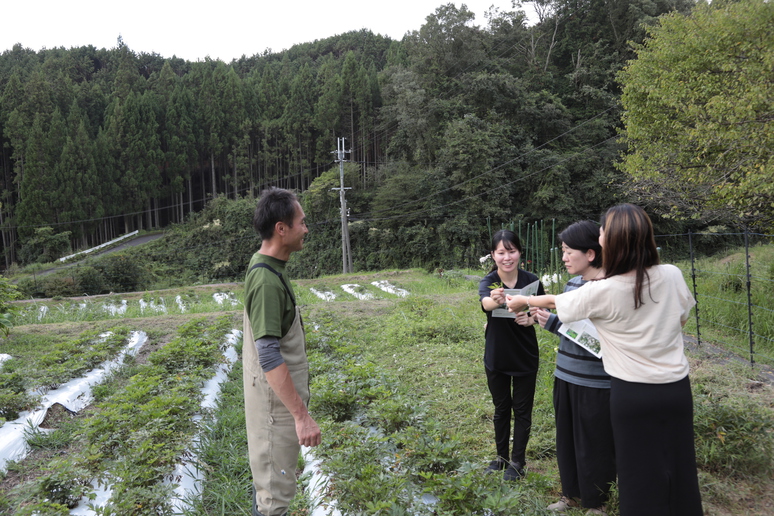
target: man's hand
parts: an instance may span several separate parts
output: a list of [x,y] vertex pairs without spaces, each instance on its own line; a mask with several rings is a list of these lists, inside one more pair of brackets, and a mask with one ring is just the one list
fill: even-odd
[[294,417],[296,433],[300,444],[304,446],[316,446],[320,444],[321,440],[321,431],[318,425],[310,415],[306,406],[299,395],[286,364],[282,363],[281,365],[265,373],[266,378],[269,385],[274,391],[285,406]]
[[299,440],[299,444],[303,446],[312,447],[319,445],[321,442],[321,431],[318,425],[308,413],[304,417],[296,419],[295,423],[297,436]]

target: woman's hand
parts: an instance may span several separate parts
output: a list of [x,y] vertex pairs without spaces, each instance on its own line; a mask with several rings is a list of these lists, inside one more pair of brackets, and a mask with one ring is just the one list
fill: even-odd
[[506,300],[505,301],[504,287],[499,287],[501,288],[492,289],[489,297],[494,301],[500,305],[504,304]]
[[516,313],[515,322],[522,326],[530,326],[536,323],[533,318],[530,314],[530,312],[521,311]]
[[548,310],[540,308],[534,308],[534,307],[530,310],[541,328],[545,328],[545,326],[551,314],[552,313]]
[[516,295],[514,296],[506,296],[506,302],[509,312],[519,312],[528,306],[528,297],[521,295]]

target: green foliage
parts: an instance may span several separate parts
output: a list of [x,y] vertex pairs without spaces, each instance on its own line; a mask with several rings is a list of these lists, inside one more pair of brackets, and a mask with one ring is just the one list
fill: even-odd
[[33,427],[25,428],[25,440],[28,446],[33,449],[52,450],[60,450],[65,448],[75,441],[76,437],[76,433],[79,429],[77,423],[70,421],[63,421],[58,428],[51,431],[47,431],[43,430],[39,427]]
[[[340,134],[351,148],[345,179],[351,218],[362,226],[353,243],[358,264],[369,270],[398,267],[451,268],[470,266],[480,253],[482,226],[487,215],[509,219],[522,212],[536,218],[557,217],[562,224],[597,214],[614,200],[619,174],[612,166],[619,149],[612,140],[617,123],[617,90],[611,78],[628,56],[627,40],[640,40],[641,26],[666,11],[684,7],[686,1],[629,2],[623,7],[596,0],[577,5],[566,2],[543,2],[545,17],[529,28],[519,8],[491,12],[480,26],[467,6],[441,5],[400,42],[363,30],[240,59],[228,64],[215,60],[193,63],[134,53],[124,44],[109,50],[89,47],[32,51],[21,47],[0,55],[0,125],[8,170],[16,176],[2,209],[9,242],[28,243],[30,228],[57,221],[73,247],[86,248],[137,229],[152,229],[198,218],[195,212],[226,198],[252,197],[268,184],[312,191],[310,248],[295,270],[310,278],[336,270],[338,256],[332,242],[339,242],[336,172],[330,169],[330,152]],[[249,226],[252,201],[245,200],[248,210],[199,218],[200,230],[184,235],[172,229],[169,241],[142,255],[167,254],[164,261],[143,260],[139,265],[156,284],[238,279],[259,242]],[[36,243],[6,248],[7,262],[36,260],[44,249]],[[105,275],[103,288],[117,292],[129,286]],[[239,229],[229,228],[228,217],[233,215]]]
[[745,223],[766,230],[774,227],[772,204],[774,193],[772,187],[774,136],[770,114],[772,56],[774,52],[774,36],[770,29],[774,21],[774,4],[761,0],[744,0],[716,5],[699,3],[689,16],[674,14],[661,17],[658,25],[649,29],[649,39],[637,49],[637,59],[629,63],[619,76],[623,89],[625,136],[631,150],[620,167],[634,178],[633,188],[639,199],[670,216]]
[[[559,484],[553,449],[555,437],[551,399],[556,336],[539,331],[541,357],[526,478],[516,483],[505,483],[498,476],[481,474],[493,451],[491,436],[491,401],[480,363],[483,343],[482,316],[476,294],[476,281],[457,275],[415,271],[383,272],[372,279],[387,278],[410,291],[408,298],[387,296],[369,303],[339,297],[334,302],[302,302],[310,285],[333,287],[344,282],[342,276],[302,282],[296,290],[304,310],[312,379],[322,378],[320,397],[342,402],[354,416],[336,423],[334,413],[315,405],[319,391],[314,387],[310,410],[323,429],[323,443],[313,451],[331,478],[324,495],[339,500],[348,514],[440,515],[479,514],[542,514],[558,494]],[[56,455],[53,465],[10,464],[13,475],[41,478],[52,475],[52,485],[99,475],[108,476],[116,494],[110,505],[97,510],[101,514],[171,514],[169,485],[162,482],[196,432],[202,431],[197,453],[206,475],[201,500],[192,500],[190,514],[236,514],[249,508],[250,476],[246,445],[240,361],[233,366],[214,414],[204,413],[204,424],[192,424],[201,382],[211,374],[223,332],[234,324],[221,318],[214,323],[175,315],[167,321],[186,320],[176,331],[149,331],[149,348],[172,346],[171,350],[128,361],[93,391],[96,400],[81,422],[60,424],[56,431],[30,433],[33,445]],[[735,514],[749,509],[749,489],[770,480],[764,460],[772,445],[770,386],[749,380],[750,369],[725,366],[708,375],[708,363],[691,355],[692,381],[696,398],[696,428],[703,493],[708,510]],[[53,362],[74,351],[74,338],[61,336],[61,331],[38,333],[32,324],[30,333],[13,335],[2,349],[16,356],[4,366],[3,372],[21,372],[23,381],[37,368],[40,355]],[[36,480],[21,490],[0,493],[0,512],[17,514],[33,506],[39,515],[62,510],[43,503]],[[763,278],[769,268],[766,247],[752,249]],[[298,496],[289,514],[308,514],[308,499]],[[720,497],[745,496],[744,509]],[[86,332],[80,349],[93,347]],[[158,299],[158,293],[147,292],[144,299]],[[615,499],[607,512],[617,515]],[[722,427],[725,444],[716,433]],[[368,274],[357,280],[371,283]],[[72,493],[80,487],[64,485]],[[728,266],[736,269],[736,256]]]
[[87,461],[92,464],[107,463],[119,480],[114,487],[114,493],[120,493],[107,511],[136,506],[157,507],[159,511],[165,512],[167,488],[157,484],[169,471],[184,449],[195,426],[191,418],[198,408],[201,384],[210,375],[219,350],[219,340],[223,333],[223,320],[211,326],[204,325],[201,320],[194,320],[180,328],[177,337],[149,356],[149,364],[137,370],[121,389],[101,393],[100,417],[89,419],[83,434],[88,444]]
[[84,266],[82,267],[77,267],[73,273],[73,275],[75,282],[75,289],[79,294],[92,295],[96,295],[105,292],[104,285],[106,284],[102,273],[94,267],[90,266]]
[[0,277],[0,335],[8,336],[14,324],[14,317],[19,308],[11,303],[22,295],[16,287],[9,282],[7,278]]
[[94,263],[93,267],[102,275],[104,283],[104,289],[113,292],[129,292],[141,290],[145,280],[144,273],[142,268],[136,259],[126,254],[111,254]]
[[35,228],[34,236],[26,240],[20,251],[20,258],[23,264],[36,262],[41,263],[49,263],[66,254],[70,249],[70,232],[67,231],[55,234],[53,228],[49,227]]
[[56,459],[48,465],[49,473],[36,480],[39,496],[48,501],[72,509],[76,507],[83,495],[91,491],[91,475],[86,471],[75,466],[71,462],[66,460]]
[[[769,337],[774,329],[774,302],[771,285],[765,278],[774,261],[771,245],[750,246],[750,299],[751,305],[748,310],[748,280],[744,247],[722,247],[715,245],[715,251],[719,251],[716,256],[696,259],[694,266],[696,270],[696,284],[701,339],[717,343],[735,354],[746,355],[750,354],[750,331],[753,331],[755,362],[774,366],[774,344]],[[688,332],[696,332],[695,312],[685,327]],[[689,261],[677,262],[683,271],[690,271],[691,265]],[[691,278],[686,274],[687,281],[691,282]],[[752,326],[750,327],[750,316],[752,316]]]
[[210,202],[204,210],[192,216],[183,224],[173,226],[163,238],[153,242],[136,251],[135,255],[141,262],[155,262],[158,269],[150,271],[155,283],[173,281],[176,286],[202,282],[206,283],[227,280],[243,280],[246,267],[250,259],[260,246],[260,240],[252,226],[252,217],[256,203],[255,199],[247,198],[234,201],[221,196]]
[[46,297],[43,289],[43,285],[36,277],[24,277],[19,280],[16,285],[19,292],[23,297],[36,298]]
[[774,414],[769,410],[762,409],[754,402],[743,399],[717,399],[705,396],[699,396],[695,408],[695,425],[697,464],[702,468],[714,473],[721,473],[728,476],[765,477],[774,472]]
[[16,372],[0,372],[0,419],[9,420],[14,420],[18,418],[20,412],[31,409],[38,400],[36,396],[29,394],[25,388],[23,378],[21,374]]
[[44,296],[53,298],[58,297],[67,297],[75,295],[77,292],[77,287],[75,282],[69,274],[48,275],[40,280]]
[[[20,411],[31,408],[37,401],[37,397],[27,394],[33,390],[56,388],[73,378],[80,376],[117,354],[125,344],[129,330],[124,327],[115,327],[110,333],[102,334],[92,331],[83,332],[79,338],[57,342],[52,338],[42,338],[38,336],[31,339],[22,338],[16,343],[16,349],[26,350],[22,356],[6,361],[0,373],[0,415],[9,419]],[[35,345],[42,347],[31,352],[24,347]]]
[[70,508],[64,505],[47,501],[41,501],[24,506],[14,513],[19,516],[66,516],[70,514]]

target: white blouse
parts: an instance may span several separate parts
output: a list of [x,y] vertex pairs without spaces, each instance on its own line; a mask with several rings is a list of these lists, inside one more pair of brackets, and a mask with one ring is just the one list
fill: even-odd
[[618,276],[598,281],[590,281],[582,288],[556,296],[556,310],[560,321],[569,322],[589,318],[594,324],[600,337],[605,371],[612,376],[625,381],[654,384],[672,383],[681,380],[688,374],[689,366],[684,353],[682,334],[682,325],[687,319],[695,301],[679,269],[672,265],[658,265],[648,269],[649,279],[643,284],[642,295],[643,304],[634,310],[634,292],[635,276]]

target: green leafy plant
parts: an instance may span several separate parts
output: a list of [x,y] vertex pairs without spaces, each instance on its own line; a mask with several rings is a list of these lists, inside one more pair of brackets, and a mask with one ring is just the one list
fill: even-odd
[[697,460],[699,466],[712,472],[735,476],[766,476],[774,472],[774,414],[742,398],[730,399],[719,399],[700,395],[695,406],[695,433]]
[[49,473],[36,480],[39,496],[51,503],[61,505],[71,509],[75,507],[83,496],[91,491],[91,475],[85,470],[77,467],[67,460],[54,459],[48,466]]

